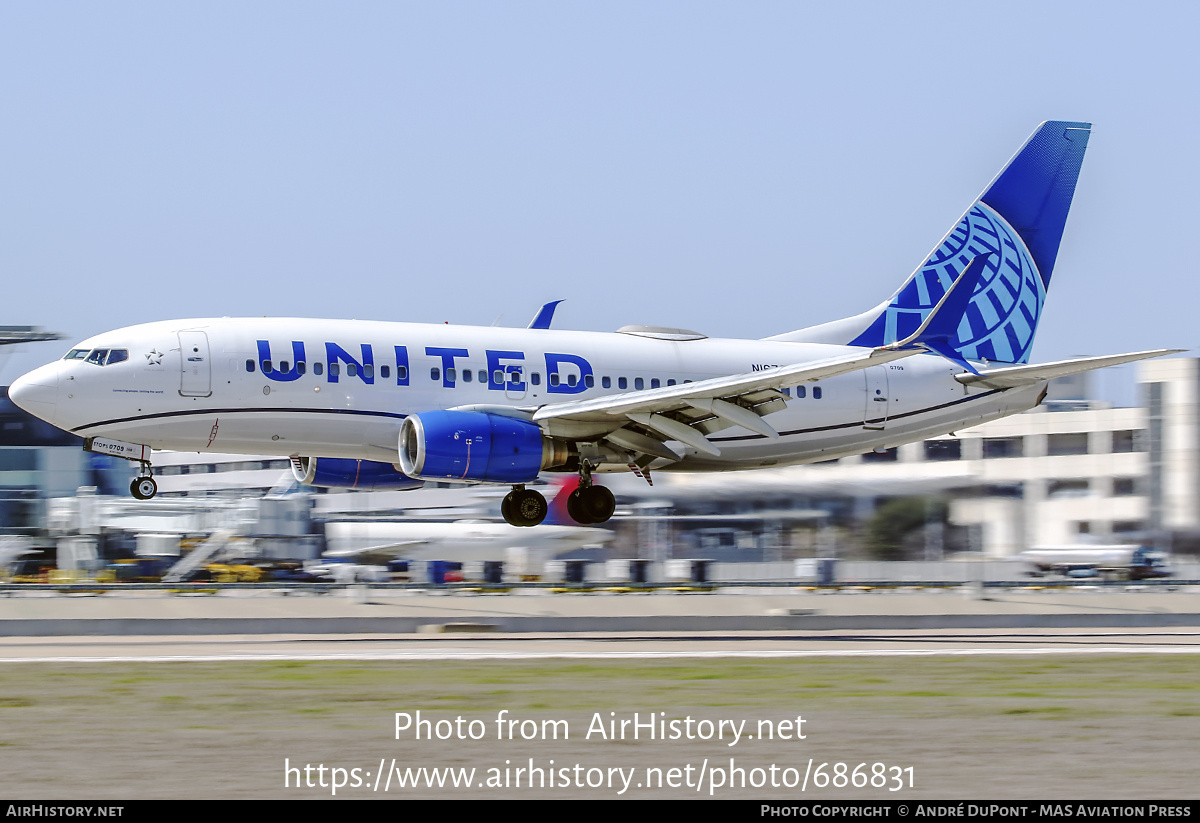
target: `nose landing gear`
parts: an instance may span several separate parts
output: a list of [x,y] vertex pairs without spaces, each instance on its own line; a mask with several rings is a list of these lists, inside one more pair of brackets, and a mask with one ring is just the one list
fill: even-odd
[[142,463],[139,470],[139,476],[134,479],[130,486],[130,490],[133,497],[139,500],[148,500],[153,498],[157,492],[157,485],[151,474],[151,466],[147,463]]

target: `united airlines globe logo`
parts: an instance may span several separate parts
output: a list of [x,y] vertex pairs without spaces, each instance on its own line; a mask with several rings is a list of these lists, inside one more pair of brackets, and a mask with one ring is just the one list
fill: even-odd
[[967,359],[1006,362],[1026,362],[1045,299],[1045,287],[1025,244],[1017,233],[997,212],[980,202],[973,207],[890,304],[885,313],[885,337],[890,340],[902,339],[914,330],[971,261],[979,255],[991,252],[983,280],[976,289],[958,331],[954,346]]

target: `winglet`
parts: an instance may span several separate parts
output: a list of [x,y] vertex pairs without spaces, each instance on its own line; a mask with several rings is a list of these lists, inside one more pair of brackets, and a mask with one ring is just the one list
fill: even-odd
[[975,256],[952,284],[915,332],[904,339],[883,348],[888,349],[902,349],[920,346],[939,354],[974,374],[979,373],[952,344],[971,299],[983,279],[989,259],[994,255],[991,251]]
[[549,329],[555,312],[556,308],[564,300],[556,300],[543,305],[536,316],[531,322],[527,328],[530,329]]

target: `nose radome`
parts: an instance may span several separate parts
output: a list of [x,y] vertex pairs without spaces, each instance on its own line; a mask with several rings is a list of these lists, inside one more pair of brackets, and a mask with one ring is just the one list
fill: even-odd
[[25,411],[48,422],[53,422],[57,402],[59,365],[55,363],[37,369],[18,378],[9,388],[9,399]]

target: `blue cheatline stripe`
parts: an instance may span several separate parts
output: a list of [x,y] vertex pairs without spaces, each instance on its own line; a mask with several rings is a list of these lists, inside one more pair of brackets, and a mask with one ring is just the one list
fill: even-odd
[[279,408],[259,408],[243,407],[239,408],[202,409],[158,413],[105,420],[82,425],[71,429],[72,432],[80,432],[94,427],[140,421],[191,416],[206,416],[226,414],[259,413],[308,414],[332,414],[380,417],[394,419],[405,419],[408,415],[404,414],[380,411],[345,409]]

